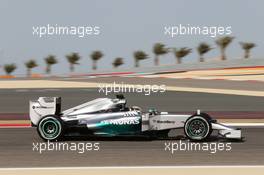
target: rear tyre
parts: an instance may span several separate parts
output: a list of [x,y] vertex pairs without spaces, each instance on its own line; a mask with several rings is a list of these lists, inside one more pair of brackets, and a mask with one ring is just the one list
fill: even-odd
[[210,136],[212,132],[212,126],[210,118],[208,115],[202,116],[204,115],[193,115],[195,116],[191,116],[185,123],[184,128],[185,136],[186,134],[187,138],[193,141],[200,141],[208,139]]
[[64,131],[63,123],[62,123],[61,119],[56,116],[52,115],[50,115],[41,119],[38,124],[37,129],[39,135],[43,140],[48,141],[53,141],[62,139]]

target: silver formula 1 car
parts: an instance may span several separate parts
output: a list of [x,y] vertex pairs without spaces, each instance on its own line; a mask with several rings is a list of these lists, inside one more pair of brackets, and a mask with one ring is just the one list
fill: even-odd
[[45,140],[55,140],[62,139],[64,136],[73,134],[83,134],[97,136],[135,136],[164,137],[168,137],[169,131],[173,129],[182,128],[187,138],[195,141],[207,139],[211,134],[213,130],[217,130],[221,137],[233,139],[241,139],[241,130],[222,125],[205,113],[201,113],[199,110],[192,115],[178,114],[170,114],[167,112],[159,112],[155,109],[151,109],[147,112],[143,112],[140,107],[135,106],[131,107],[126,107],[126,100],[123,95],[117,95],[116,99],[104,98],[99,98],[61,112],[61,97],[40,97],[35,101],[30,101],[30,118],[33,126],[36,126],[40,137]]

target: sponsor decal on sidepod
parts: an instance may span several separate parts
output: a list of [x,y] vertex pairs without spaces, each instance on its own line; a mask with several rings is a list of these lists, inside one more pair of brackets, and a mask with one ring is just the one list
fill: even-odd
[[101,121],[102,124],[106,124],[119,125],[136,125],[140,123],[139,119],[138,117],[134,118],[133,116],[133,118],[129,117],[126,118],[118,119],[105,120]]

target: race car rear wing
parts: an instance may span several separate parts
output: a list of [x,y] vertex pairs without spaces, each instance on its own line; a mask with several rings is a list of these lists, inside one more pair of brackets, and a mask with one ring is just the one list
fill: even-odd
[[39,97],[38,100],[30,101],[29,108],[29,113],[30,119],[33,125],[37,125],[39,120],[44,116],[49,115],[59,115],[61,112],[61,97]]

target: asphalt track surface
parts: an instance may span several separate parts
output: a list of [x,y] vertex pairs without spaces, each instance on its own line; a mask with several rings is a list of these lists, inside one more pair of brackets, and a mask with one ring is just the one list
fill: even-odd
[[[234,95],[214,94],[206,93],[184,92],[167,91],[163,93],[153,93],[150,95],[144,95],[144,93],[124,93],[125,97],[126,97],[128,102],[128,106],[132,106],[134,105],[142,107],[146,111],[151,107],[155,107],[161,111],[175,112],[188,111],[195,111],[198,109],[205,111],[263,111],[264,97],[246,96]],[[0,113],[28,113],[29,100],[36,99],[41,96],[58,96],[62,97],[62,109],[66,109],[72,107],[99,97],[113,97],[116,95],[114,93],[107,95],[98,92],[99,88],[91,88],[81,89],[78,88],[74,89],[0,89]]]
[[[103,138],[105,139],[85,138],[87,137],[77,139],[69,138],[64,143],[99,143],[100,151],[86,151],[83,153],[78,153],[78,151],[44,151],[41,153],[35,149],[33,150],[33,143],[42,143],[37,134],[35,128],[20,128],[12,129],[2,128],[0,131],[0,167],[59,167],[94,166],[146,166],[191,165],[264,165],[264,141],[263,136],[264,128],[259,128],[243,129],[243,134],[246,139],[244,142],[231,142],[231,151],[218,151],[215,153],[211,153],[212,151],[204,151],[200,150],[196,151],[175,151],[173,153],[167,149],[165,152],[165,143],[180,143],[179,137],[174,140],[146,140],[141,138],[135,139],[127,139],[121,138],[115,139]],[[217,143],[225,144],[231,141],[218,140],[213,137],[208,144]]]
[[[264,165],[264,141],[263,136],[264,128],[243,128],[242,133],[245,138],[245,142],[231,142],[232,146],[232,151],[218,151],[214,154],[209,151],[175,151],[174,154],[164,150],[165,146],[165,142],[179,142],[180,137],[173,140],[146,140],[141,138],[135,139],[126,139],[122,138],[112,139],[103,138],[105,139],[88,138],[84,137],[75,139],[71,138],[67,139],[66,143],[81,143],[85,142],[100,143],[100,151],[87,151],[81,154],[76,151],[44,151],[41,155],[37,150],[33,151],[33,143],[42,142],[37,135],[35,128],[0,128],[0,167],[56,167],[63,166],[67,167],[74,166],[128,166],[173,165]],[[147,96],[141,93],[137,94],[133,93],[125,93],[129,106],[134,105],[141,106],[145,111],[150,107],[156,107],[161,111],[179,112],[184,111],[193,111],[200,109],[207,112],[214,111],[235,111],[246,112],[248,111],[259,112],[263,111],[263,107],[264,101],[263,97],[259,97],[232,95],[202,93],[176,92],[168,91],[162,94],[157,93]],[[90,88],[83,89],[0,89],[0,113],[28,113],[28,100],[35,99],[40,96],[62,96],[62,108],[65,109],[99,97],[106,97],[103,93],[99,93],[98,89]],[[226,143],[226,141],[212,137],[211,143],[219,142]],[[115,94],[110,94],[111,98]],[[180,136],[183,133],[179,132]]]

